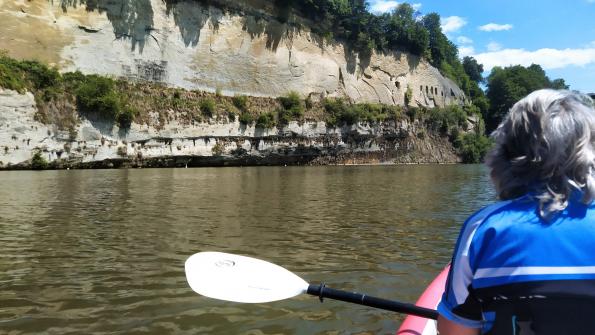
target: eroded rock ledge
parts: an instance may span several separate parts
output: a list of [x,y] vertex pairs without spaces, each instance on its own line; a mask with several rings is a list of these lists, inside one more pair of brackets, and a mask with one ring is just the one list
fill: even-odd
[[359,124],[335,128],[326,126],[325,122],[291,122],[283,128],[263,129],[243,125],[238,122],[217,122],[182,125],[172,120],[159,129],[150,126],[133,123],[130,129],[125,131],[112,124],[81,119],[75,131],[61,131],[56,125],[40,123],[34,119],[36,111],[35,100],[31,93],[20,94],[14,91],[0,89],[0,169],[30,169],[32,156],[38,151],[49,164],[49,168],[86,168],[215,166],[335,164],[454,163],[459,161],[448,139],[428,132],[416,123],[406,120],[385,122],[377,125]]

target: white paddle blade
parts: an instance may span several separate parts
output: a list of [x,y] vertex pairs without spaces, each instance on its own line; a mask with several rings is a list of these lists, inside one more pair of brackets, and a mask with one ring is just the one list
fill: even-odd
[[260,303],[286,299],[306,292],[308,283],[293,273],[277,265],[258,259],[226,253],[214,252],[202,252],[193,255],[186,260],[185,269],[187,280],[192,290],[201,295],[215,299],[246,303]]

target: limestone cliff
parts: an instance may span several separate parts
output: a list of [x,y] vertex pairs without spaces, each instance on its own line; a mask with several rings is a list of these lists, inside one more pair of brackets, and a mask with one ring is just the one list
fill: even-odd
[[0,0],[0,47],[16,58],[34,58],[57,66],[63,71],[79,70],[86,74],[94,73],[138,80],[154,81],[188,89],[199,89],[213,92],[218,89],[228,95],[240,94],[277,97],[292,90],[314,98],[324,96],[346,97],[355,102],[375,102],[403,105],[405,92],[409,86],[413,93],[413,104],[432,107],[462,102],[465,98],[461,90],[450,80],[444,77],[424,60],[406,53],[373,54],[370,59],[361,60],[342,43],[325,41],[308,30],[305,24],[299,25],[280,22],[266,12],[266,1],[254,0],[233,10],[211,7],[196,1],[152,0]]
[[[228,96],[240,94],[256,97],[279,97],[293,90],[314,103],[326,97],[340,97],[355,102],[377,102],[389,105],[404,105],[405,93],[409,87],[413,91],[411,105],[430,107],[464,103],[465,98],[460,89],[422,59],[406,53],[374,54],[368,59],[360,59],[342,43],[325,41],[308,30],[306,24],[279,22],[269,13],[266,0],[219,1],[233,3],[233,8],[207,6],[198,1],[152,0],[0,0],[0,49],[5,49],[12,58],[36,59],[57,67],[62,72],[77,71],[126,79],[132,82],[155,82],[188,90],[219,91]],[[0,169],[30,168],[34,153],[38,153],[55,168],[254,165],[287,164],[414,163],[452,163],[460,161],[447,137],[427,130],[422,123],[406,116],[377,123],[360,123],[336,127],[325,124],[314,109],[307,111],[304,119],[265,129],[224,117],[226,110],[217,111],[216,115],[196,121],[186,111],[148,109],[133,121],[129,129],[121,129],[113,122],[105,122],[77,112],[73,99],[49,106],[58,117],[38,117],[48,111],[31,93],[0,89]],[[152,101],[170,94],[172,89],[153,84],[152,89],[139,89],[137,96],[128,93],[128,99],[142,107],[142,100]],[[252,112],[258,114],[277,107],[274,99],[261,98],[264,104],[254,103]],[[204,92],[184,91],[186,95],[202,96]],[[226,109],[229,104],[221,104],[217,108]]]
[[123,131],[112,124],[84,119],[76,126],[74,139],[70,131],[35,121],[36,104],[32,93],[20,94],[14,91],[0,89],[0,169],[30,168],[32,153],[39,152],[54,168],[129,167],[164,167],[244,165],[390,163],[455,163],[459,160],[447,138],[429,134],[418,123],[406,120],[385,122],[374,126],[363,124],[334,128],[326,127],[325,122],[307,122],[300,124],[294,121],[284,128],[261,129],[234,122],[216,122],[192,124],[180,124],[175,119],[158,128],[134,123],[128,131]]

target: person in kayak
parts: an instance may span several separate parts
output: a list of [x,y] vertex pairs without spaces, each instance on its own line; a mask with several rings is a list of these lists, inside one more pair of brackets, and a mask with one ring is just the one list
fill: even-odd
[[595,111],[592,101],[588,96],[568,91],[540,90],[532,93],[515,104],[492,135],[496,143],[486,159],[492,181],[499,197],[502,201],[479,211],[466,220],[457,241],[445,290],[438,308],[438,329],[441,335],[492,334],[595,334],[595,183]]

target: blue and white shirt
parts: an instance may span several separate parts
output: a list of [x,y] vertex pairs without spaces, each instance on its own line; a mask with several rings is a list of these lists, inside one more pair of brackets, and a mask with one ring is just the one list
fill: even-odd
[[482,328],[482,334],[595,334],[595,205],[583,205],[576,196],[571,197],[568,207],[548,222],[538,216],[538,202],[530,195],[513,200],[501,202],[478,211],[465,222],[457,242],[444,294],[437,311],[449,320],[472,328]]

